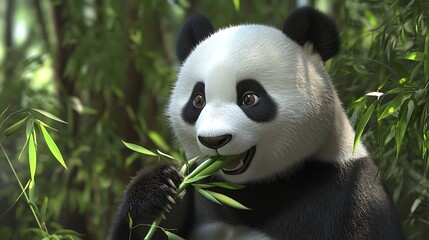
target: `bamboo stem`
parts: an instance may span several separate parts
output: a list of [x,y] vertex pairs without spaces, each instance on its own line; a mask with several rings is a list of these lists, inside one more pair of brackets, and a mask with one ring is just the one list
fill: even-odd
[[[200,173],[218,161],[218,159],[216,158],[210,158],[205,161],[201,164],[193,171],[187,176],[183,178],[183,180],[180,184],[176,191],[174,198],[177,199],[178,195],[184,191],[192,182],[188,182],[187,180],[193,177],[195,177]],[[144,239],[145,240],[149,240],[152,238],[160,224],[163,218],[164,214],[164,212],[163,212],[154,220]]]

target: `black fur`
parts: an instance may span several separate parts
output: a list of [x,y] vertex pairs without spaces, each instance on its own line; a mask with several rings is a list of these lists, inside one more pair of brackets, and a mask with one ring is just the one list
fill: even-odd
[[222,134],[224,135],[216,136],[198,136],[198,139],[201,144],[209,148],[214,149],[218,149],[227,144],[232,139],[232,135],[230,134]]
[[[267,122],[273,120],[277,113],[277,106],[273,99],[269,96],[263,87],[256,80],[248,79],[239,82],[236,87],[237,95],[237,103],[246,115],[251,119],[256,122]],[[182,110],[182,116],[183,120],[189,124],[195,124],[203,108],[197,108],[193,105],[193,101],[196,95],[205,96],[205,86],[203,82],[197,82],[195,85],[188,101],[185,105]],[[252,106],[246,106],[242,105],[242,96],[247,92],[251,92],[256,94],[260,98],[259,102]]]
[[[377,169],[371,159],[363,158],[344,163],[330,163],[313,160],[308,160],[283,175],[278,175],[276,179],[263,183],[248,183],[244,189],[237,190],[213,189],[209,190],[222,193],[244,204],[253,210],[240,210],[225,206],[221,206],[210,201],[198,194],[194,194],[192,188],[188,189],[187,194],[192,201],[179,201],[173,208],[180,209],[180,213],[175,213],[167,217],[167,221],[180,214],[181,219],[172,224],[167,222],[160,223],[162,227],[178,229],[175,233],[185,238],[189,237],[189,233],[199,224],[203,224],[215,221],[220,221],[233,226],[246,226],[263,233],[273,239],[314,239],[325,240],[338,239],[347,240],[380,239],[399,240],[404,238],[395,208],[379,179],[377,173]],[[166,178],[178,178],[177,172],[170,167],[165,166],[156,169],[150,173],[141,175],[131,184],[126,193],[113,229],[112,240],[123,239],[128,239],[129,233],[126,215],[128,211],[132,212],[134,221],[149,224],[165,207],[168,202],[167,197],[171,193]],[[140,227],[133,231],[132,239],[142,239],[148,228]],[[162,232],[158,230],[158,234],[155,239],[166,239]],[[220,181],[214,176],[210,181]]]
[[264,233],[274,239],[317,239],[321,240],[346,239],[360,240],[365,239],[404,239],[400,223],[394,206],[377,176],[377,169],[371,159],[365,158],[351,161],[343,164],[339,163],[335,164],[312,160],[308,160],[302,165],[291,171],[292,175],[278,176],[274,182],[246,184],[246,188],[239,190],[212,189],[214,191],[224,193],[253,210],[240,210],[225,206],[220,206],[196,194],[196,209],[197,217],[196,222],[202,224],[213,221],[220,221],[235,225],[245,225]]
[[204,99],[205,101],[205,84],[202,82],[197,82],[194,87],[190,97],[188,101],[185,105],[182,110],[182,119],[189,124],[194,125],[197,120],[203,108],[198,108],[194,106],[193,102],[196,95],[201,95]]
[[195,47],[199,43],[213,33],[213,27],[211,23],[205,16],[199,14],[195,14],[189,18],[184,25],[178,36],[176,52],[178,57],[181,62],[184,62],[189,55]]
[[[175,212],[182,215],[184,219],[173,219],[168,215],[169,220],[182,222],[182,224],[173,223],[173,227],[184,230],[188,228],[186,225],[187,221],[181,221],[185,219],[186,214],[180,213],[180,209],[172,205],[168,199],[169,196],[173,196],[176,189],[169,183],[168,179],[172,180],[176,187],[180,184],[182,178],[174,166],[168,165],[161,165],[147,168],[139,173],[131,182],[124,193],[116,218],[111,231],[110,238],[114,240],[129,239],[130,234],[132,239],[143,239],[149,228],[149,226],[157,216],[164,212],[169,203]],[[133,221],[133,226],[140,224],[144,224],[137,227],[130,231],[128,213]],[[157,237],[163,236],[162,232],[158,230]]]
[[323,61],[326,61],[338,53],[340,46],[340,40],[335,22],[328,16],[310,7],[304,7],[293,12],[286,20],[283,27],[283,33],[302,46],[307,42],[312,42],[315,51],[321,55]]
[[[237,103],[243,111],[247,116],[249,118],[256,122],[268,122],[274,119],[277,114],[277,106],[273,99],[269,95],[261,84],[255,80],[251,79],[247,79],[241,81],[237,83],[236,89],[237,95]],[[248,106],[242,105],[243,98],[242,100],[243,95],[248,92],[251,92],[256,94],[259,98],[259,100],[256,104],[252,106]]]

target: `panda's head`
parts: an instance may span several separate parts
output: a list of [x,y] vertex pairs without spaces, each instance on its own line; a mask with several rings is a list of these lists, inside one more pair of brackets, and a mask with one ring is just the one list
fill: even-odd
[[310,8],[303,8],[294,12],[286,21],[282,31],[264,25],[242,25],[230,27],[214,32],[211,23],[202,15],[195,15],[187,21],[179,35],[177,51],[182,64],[169,103],[167,114],[175,134],[185,150],[187,157],[207,155],[226,155],[235,157],[224,168],[220,174],[224,179],[234,182],[246,182],[259,180],[274,176],[284,171],[293,164],[310,156],[320,148],[332,128],[334,115],[333,96],[335,92],[323,67],[323,62],[335,55],[339,47],[339,38],[334,22],[322,13]]

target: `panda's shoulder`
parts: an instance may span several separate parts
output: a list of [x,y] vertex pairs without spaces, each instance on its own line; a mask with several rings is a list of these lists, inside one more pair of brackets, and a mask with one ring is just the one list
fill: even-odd
[[369,183],[371,181],[379,182],[379,179],[377,167],[374,162],[370,157],[360,157],[362,158],[349,159],[346,161],[330,161],[314,159],[307,159],[297,165],[287,172],[285,174],[286,181],[301,182],[305,184],[309,182],[323,180],[320,184],[326,183],[326,181],[333,181],[334,184],[343,185],[360,183],[365,184]]

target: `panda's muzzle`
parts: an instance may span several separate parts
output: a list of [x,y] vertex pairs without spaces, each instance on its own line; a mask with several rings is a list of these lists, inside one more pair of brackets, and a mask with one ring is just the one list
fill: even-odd
[[235,175],[240,174],[246,171],[250,164],[253,158],[256,151],[256,146],[253,146],[248,150],[244,152],[233,157],[233,159],[228,162],[222,169],[222,171],[226,174],[231,175]]
[[[235,175],[240,174],[246,171],[250,164],[254,156],[256,150],[256,146],[254,146],[242,153],[237,155],[227,155],[228,159],[227,163],[223,166],[222,171],[226,174],[231,175]],[[226,134],[218,136],[198,136],[199,142],[204,146],[208,148],[216,150],[222,147],[231,141],[233,135],[229,134]]]

